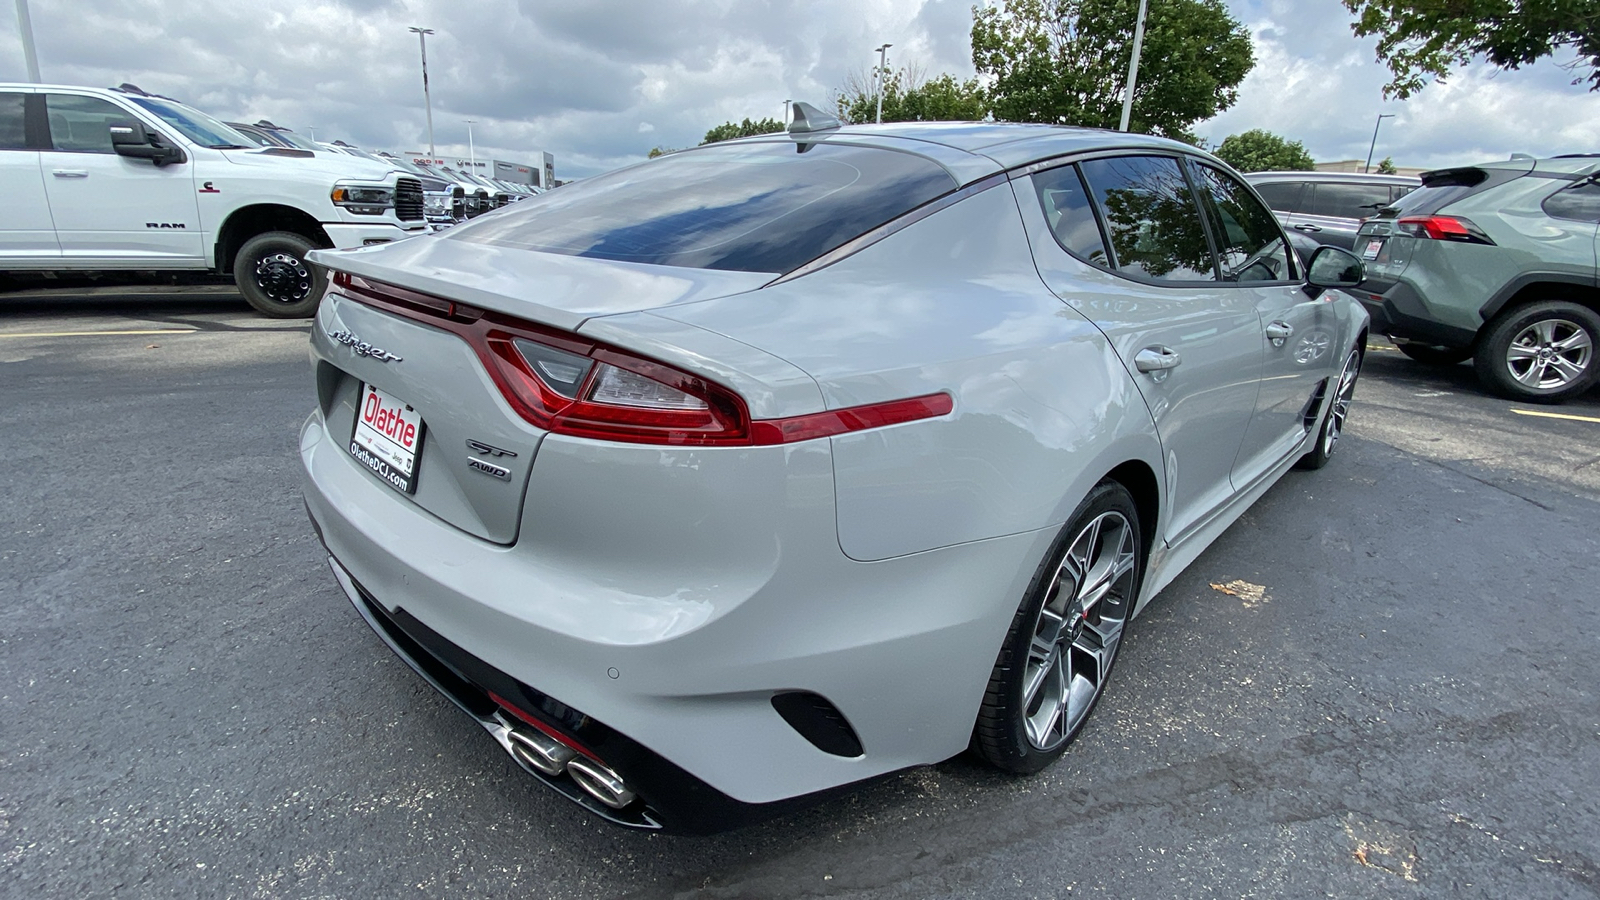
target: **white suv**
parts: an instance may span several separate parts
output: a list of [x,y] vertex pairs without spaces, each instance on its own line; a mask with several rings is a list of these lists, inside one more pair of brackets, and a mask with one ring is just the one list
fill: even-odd
[[311,316],[325,288],[325,274],[304,259],[315,248],[355,248],[427,233],[421,183],[389,166],[355,157],[281,148],[260,148],[225,124],[180,103],[124,85],[122,89],[0,83],[0,195],[6,198],[7,215],[0,218],[0,271],[202,270],[232,275],[249,304],[269,317]]

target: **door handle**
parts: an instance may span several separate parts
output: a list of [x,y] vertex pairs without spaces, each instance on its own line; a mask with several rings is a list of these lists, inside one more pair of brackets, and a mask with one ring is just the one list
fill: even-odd
[[1287,339],[1293,335],[1295,329],[1289,324],[1282,321],[1274,321],[1265,327],[1265,334],[1274,347],[1281,347]]
[[1294,229],[1303,233],[1316,233],[1322,231],[1322,227],[1312,224],[1306,223],[1302,223],[1293,226]]
[[1135,355],[1134,362],[1139,372],[1149,374],[1155,382],[1163,381],[1171,371],[1182,362],[1180,354],[1170,348],[1163,346],[1154,346],[1142,349]]
[[68,178],[86,178],[89,174],[87,170],[71,169],[55,169],[51,172],[55,177]]

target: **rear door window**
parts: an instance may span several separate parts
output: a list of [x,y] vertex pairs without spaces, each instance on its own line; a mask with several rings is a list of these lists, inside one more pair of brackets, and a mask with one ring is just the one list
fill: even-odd
[[503,213],[451,229],[443,238],[562,254],[658,265],[784,274],[957,187],[954,178],[932,161],[911,154],[867,147],[784,141],[720,144],[674,154],[580,182],[516,205]]
[[25,107],[25,95],[20,93],[0,93],[0,150],[27,150],[24,105]]
[[1391,204],[1390,186],[1381,184],[1373,185],[1323,182],[1316,184],[1306,213],[1312,215],[1351,219],[1360,219],[1373,216],[1377,210]]
[[1271,209],[1286,212],[1301,212],[1300,199],[1305,187],[1305,182],[1270,182],[1256,185],[1256,190]]
[[1033,174],[1031,180],[1049,226],[1058,243],[1073,256],[1102,268],[1112,268],[1092,202],[1076,166],[1065,165]]
[[1126,156],[1085,161],[1080,165],[1106,226],[1118,271],[1137,277],[1161,281],[1216,281],[1215,264],[1196,201],[1176,158],[1153,156]]
[[1275,218],[1240,181],[1210,166],[1190,161],[1189,165],[1216,241],[1223,282],[1288,282],[1297,279],[1287,241]]

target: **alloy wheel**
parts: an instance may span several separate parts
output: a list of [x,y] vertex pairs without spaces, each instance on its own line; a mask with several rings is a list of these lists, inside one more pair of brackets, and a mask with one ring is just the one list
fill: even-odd
[[1120,513],[1112,510],[1093,519],[1074,537],[1054,577],[1034,625],[1022,682],[1022,700],[1026,736],[1034,749],[1048,753],[1060,746],[1077,730],[1103,688],[1117,652],[1131,606],[1137,571],[1137,538],[1132,523]]
[[1575,322],[1559,318],[1537,320],[1521,330],[1512,340],[1506,352],[1506,365],[1512,377],[1519,383],[1531,389],[1552,390],[1564,387],[1583,377],[1590,364],[1594,347],[1588,331]]
[[1341,372],[1329,414],[1329,420],[1323,434],[1323,456],[1330,456],[1334,446],[1342,433],[1352,400],[1356,382],[1359,374],[1360,362],[1359,352],[1353,351]]

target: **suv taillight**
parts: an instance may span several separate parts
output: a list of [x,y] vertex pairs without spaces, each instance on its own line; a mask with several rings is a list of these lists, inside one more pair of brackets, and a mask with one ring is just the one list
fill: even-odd
[[1395,224],[1396,229],[1414,237],[1457,242],[1490,245],[1495,243],[1474,224],[1463,218],[1433,215],[1427,216],[1404,217],[1397,220]]
[[779,419],[752,420],[743,399],[728,388],[670,366],[572,334],[342,272],[334,272],[333,287],[360,302],[457,333],[472,346],[509,405],[525,420],[550,432],[596,439],[645,444],[743,446],[784,444],[946,415],[954,408],[950,394],[939,393]]

